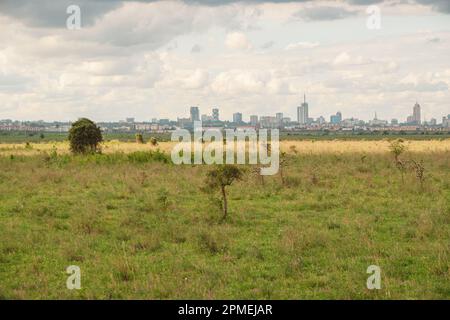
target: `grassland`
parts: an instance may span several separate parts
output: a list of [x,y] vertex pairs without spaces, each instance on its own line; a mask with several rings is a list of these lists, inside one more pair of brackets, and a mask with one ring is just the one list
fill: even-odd
[[[201,191],[208,166],[174,165],[159,153],[150,154],[148,150],[168,152],[172,143],[160,143],[158,147],[113,141],[103,144],[103,154],[84,157],[70,155],[65,142],[30,144],[0,144],[0,298],[37,299],[110,299],[222,298],[279,299],[339,298],[346,299],[450,299],[450,139],[427,141],[406,141],[409,150],[401,158],[423,161],[425,172],[423,186],[408,166],[403,180],[389,152],[389,141],[283,141],[281,148],[287,153],[284,185],[279,176],[266,177],[263,183],[247,166],[245,178],[229,188],[229,218],[221,223],[219,197]],[[65,268],[70,265],[80,265],[82,290],[67,290]],[[382,273],[382,290],[366,289],[367,267],[373,264],[380,266]]]

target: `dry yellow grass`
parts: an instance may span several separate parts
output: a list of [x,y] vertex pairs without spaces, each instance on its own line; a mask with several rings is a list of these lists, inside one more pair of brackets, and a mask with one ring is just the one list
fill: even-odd
[[[389,141],[385,140],[371,141],[353,141],[331,140],[323,141],[280,141],[281,151],[289,153],[297,152],[301,154],[334,154],[357,153],[365,153],[369,154],[389,152]],[[48,153],[55,149],[59,155],[69,153],[69,146],[68,142],[54,142],[52,143],[32,143],[27,147],[25,143],[19,144],[0,144],[0,156],[19,155],[36,155],[46,151]],[[169,154],[177,142],[160,142],[156,147],[149,144],[140,144],[132,142],[122,142],[113,140],[102,144],[102,153],[113,153],[118,152],[129,153],[137,151],[145,151],[158,149]],[[405,141],[408,151],[418,153],[443,152],[450,151],[450,138],[443,140],[409,140]]]

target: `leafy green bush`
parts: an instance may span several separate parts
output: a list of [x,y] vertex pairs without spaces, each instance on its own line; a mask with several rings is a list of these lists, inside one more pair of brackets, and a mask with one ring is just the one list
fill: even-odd
[[99,143],[103,140],[101,131],[99,127],[92,121],[86,118],[83,118],[73,123],[71,128],[69,132],[69,136],[70,148],[73,153],[80,154],[94,153],[98,151]]

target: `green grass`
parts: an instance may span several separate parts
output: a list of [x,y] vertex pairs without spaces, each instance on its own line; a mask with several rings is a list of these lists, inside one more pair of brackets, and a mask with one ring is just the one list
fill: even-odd
[[[437,140],[448,139],[450,136],[450,131],[432,132],[407,132],[403,133],[391,132],[386,133],[380,132],[322,132],[318,131],[308,132],[288,132],[282,131],[280,134],[280,140],[332,140],[336,139],[343,140],[374,140],[391,139],[424,140]],[[44,143],[58,141],[66,141],[69,133],[42,132],[42,137],[40,132],[0,131],[0,143],[23,143],[27,142],[34,143]],[[112,140],[118,140],[124,142],[134,142],[136,139],[135,132],[120,132],[114,133],[111,132],[102,134],[105,141]],[[155,137],[159,141],[170,141],[171,137],[171,133],[143,133],[143,137],[145,141],[149,141],[151,137]]]
[[[220,200],[201,191],[208,166],[177,166],[164,162],[164,156],[114,154],[85,157],[62,156],[0,157],[0,298],[11,299],[132,299],[334,299],[409,299],[450,299],[450,152],[427,154],[407,154],[403,157],[424,160],[426,179],[422,189],[411,169],[407,173],[403,184],[390,154],[372,155],[307,155],[289,156],[285,174],[285,185],[281,185],[279,176],[266,177],[264,186],[248,169],[244,180],[229,187],[229,218],[221,224]],[[381,290],[366,289],[367,267],[372,264],[380,265],[382,273]],[[81,290],[67,290],[65,269],[70,265],[78,265],[81,269]]]

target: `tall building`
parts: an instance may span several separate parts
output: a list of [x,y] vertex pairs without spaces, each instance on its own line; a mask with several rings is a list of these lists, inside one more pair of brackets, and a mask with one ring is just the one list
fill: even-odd
[[276,119],[280,121],[281,122],[283,118],[283,113],[279,112],[280,113],[276,113]]
[[420,125],[421,123],[421,109],[420,105],[416,102],[413,108],[413,120],[416,124]]
[[192,122],[195,121],[200,121],[200,117],[199,108],[197,107],[191,107],[190,110],[190,119]]
[[219,109],[217,108],[213,108],[212,111],[212,115],[213,121],[219,121]]
[[277,118],[272,116],[261,116],[260,119],[260,127],[263,128],[273,128],[271,129],[277,128],[279,127],[279,123]]
[[306,95],[304,95],[304,101],[297,109],[297,119],[299,124],[307,124],[309,119],[309,115],[308,104],[306,101]]
[[446,117],[444,116],[442,120],[442,126],[445,127],[450,127],[450,114]]
[[205,114],[204,113],[201,117],[202,122],[208,122],[213,121],[213,117]]
[[338,111],[336,114],[337,115],[331,115],[330,118],[330,123],[333,124],[339,124],[342,120],[342,113]]
[[252,126],[256,126],[258,123],[258,116],[256,115],[251,115],[250,118],[250,123]]
[[233,122],[236,123],[242,123],[242,113],[234,113],[233,116]]

